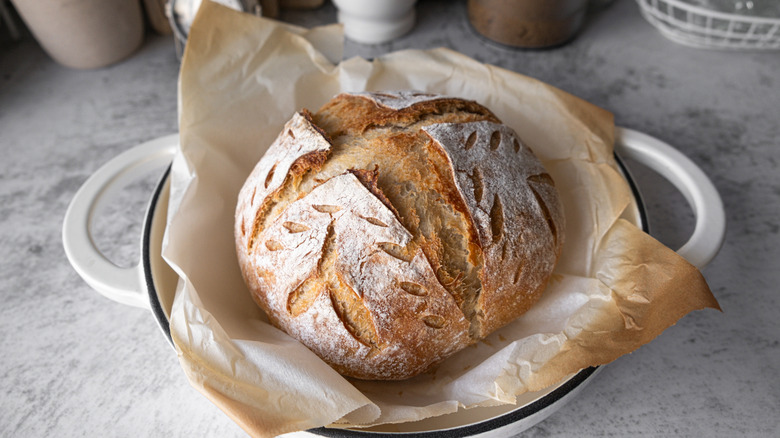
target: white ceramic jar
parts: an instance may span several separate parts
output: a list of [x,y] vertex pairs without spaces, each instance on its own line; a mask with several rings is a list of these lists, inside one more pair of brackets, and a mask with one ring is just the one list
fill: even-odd
[[407,33],[413,28],[415,21],[415,0],[332,0],[338,10],[338,21],[344,25],[344,32],[346,37],[359,43],[368,44],[376,44],[390,41]]

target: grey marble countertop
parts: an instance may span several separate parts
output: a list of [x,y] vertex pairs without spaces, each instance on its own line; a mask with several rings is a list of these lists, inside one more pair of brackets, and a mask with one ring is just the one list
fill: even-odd
[[[780,53],[711,51],[688,48],[665,39],[641,17],[635,1],[621,0],[591,14],[579,36],[566,46],[544,51],[520,51],[497,46],[477,37],[466,19],[465,2],[422,1],[417,5],[418,21],[412,33],[386,45],[368,46],[347,42],[346,55],[374,56],[399,49],[444,47],[542,80],[613,112],[618,125],[640,130],[672,144],[700,166],[719,190],[726,208],[728,227],[723,249],[703,272],[724,311],[694,311],[647,345],[605,367],[575,399],[522,436],[780,436],[780,300]],[[177,131],[177,61],[172,38],[149,33],[142,48],[129,59],[104,69],[75,71],[54,63],[29,36],[18,42],[3,42],[0,48],[0,303],[0,435],[9,437],[74,436],[245,436],[243,431],[187,383],[175,355],[148,311],[127,307],[99,296],[71,268],[62,249],[61,229],[64,212],[77,189],[103,163],[139,143]],[[131,265],[139,256],[138,244],[144,206],[157,179],[156,170],[111,202],[95,225],[98,246],[119,265]],[[683,197],[654,173],[638,168],[634,172],[646,202],[652,234],[673,248],[685,242],[693,227],[693,216]],[[335,21],[335,9],[330,4],[316,11],[284,12],[283,19],[307,26]]]

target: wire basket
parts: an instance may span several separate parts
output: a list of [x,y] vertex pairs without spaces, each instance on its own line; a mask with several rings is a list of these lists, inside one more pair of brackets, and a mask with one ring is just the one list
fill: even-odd
[[644,17],[666,37],[681,44],[699,48],[757,50],[780,50],[780,18],[769,18],[741,15],[711,10],[678,0],[636,0]]

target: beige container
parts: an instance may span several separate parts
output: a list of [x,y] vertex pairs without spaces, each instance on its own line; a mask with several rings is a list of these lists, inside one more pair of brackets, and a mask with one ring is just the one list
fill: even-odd
[[139,0],[12,0],[18,12],[39,43],[54,60],[68,67],[83,69],[103,67],[124,59],[135,51],[142,44],[144,32],[144,24]]
[[562,44],[573,38],[582,25],[588,4],[587,0],[468,0],[469,20],[476,31],[494,41],[511,46],[523,48],[543,48]]

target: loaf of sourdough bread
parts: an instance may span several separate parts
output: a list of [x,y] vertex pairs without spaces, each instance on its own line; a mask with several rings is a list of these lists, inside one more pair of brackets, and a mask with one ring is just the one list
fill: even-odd
[[253,297],[274,325],[296,338],[342,374],[361,379],[404,379],[418,374],[521,315],[539,299],[561,253],[564,231],[562,207],[550,175],[517,135],[485,107],[463,99],[407,91],[386,93],[347,93],[336,96],[313,115],[304,110],[294,115],[256,166],[240,192],[236,211],[235,234],[238,258],[244,279]]

